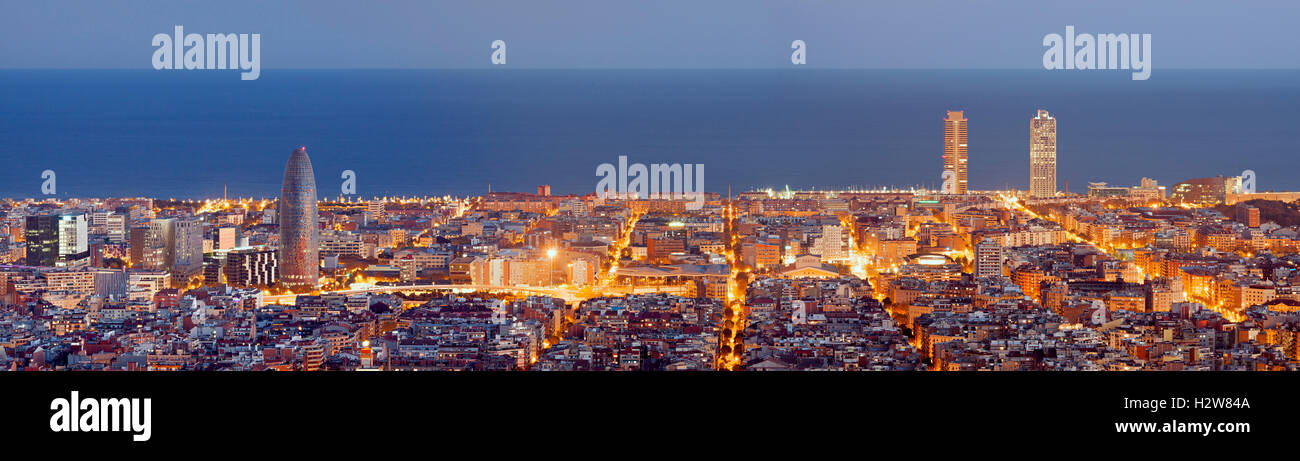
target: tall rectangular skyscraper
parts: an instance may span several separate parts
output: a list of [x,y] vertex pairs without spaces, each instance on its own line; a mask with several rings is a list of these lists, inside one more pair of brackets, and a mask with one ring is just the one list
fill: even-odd
[[59,224],[56,216],[46,215],[27,216],[25,221],[26,264],[30,266],[54,266],[59,254]]
[[949,170],[953,173],[951,179],[945,177],[945,181],[952,180],[952,188],[944,191],[964,195],[967,191],[967,120],[964,116],[964,111],[948,111],[944,123],[944,168],[946,177]]
[[82,213],[61,214],[58,219],[58,239],[59,245],[57,266],[65,266],[74,265],[79,261],[83,262],[89,257],[88,234],[88,223],[86,214]]
[[149,270],[170,271],[173,261],[175,218],[157,218],[149,221],[147,229],[142,233],[140,256],[138,260],[133,259],[137,267]]
[[1057,147],[1056,120],[1045,110],[1040,109],[1031,121],[1030,128],[1030,168],[1031,172],[1030,193],[1032,197],[1053,197],[1056,192],[1056,161]]
[[201,221],[194,219],[180,219],[173,223],[171,247],[171,270],[174,276],[186,277],[199,274],[202,270],[202,256],[203,226]]

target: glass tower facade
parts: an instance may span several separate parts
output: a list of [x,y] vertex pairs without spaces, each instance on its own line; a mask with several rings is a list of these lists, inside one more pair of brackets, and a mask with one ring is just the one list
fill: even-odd
[[291,154],[286,166],[278,209],[279,217],[280,247],[279,267],[280,271],[280,282],[291,288],[316,288],[319,275],[316,189],[312,165],[304,147],[300,147]]
[[58,224],[57,217],[48,215],[26,216],[25,230],[26,252],[26,264],[30,266],[54,266],[59,253]]

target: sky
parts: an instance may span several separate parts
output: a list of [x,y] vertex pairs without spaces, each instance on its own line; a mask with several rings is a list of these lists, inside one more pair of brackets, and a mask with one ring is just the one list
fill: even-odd
[[807,67],[891,69],[1041,69],[1044,34],[1063,34],[1067,24],[1087,33],[1150,33],[1154,69],[1300,69],[1294,26],[1300,15],[1300,3],[1293,0],[1191,1],[1166,0],[1006,1],[911,0],[907,1],[660,0],[656,1],[590,0],[550,1],[535,0],[413,1],[129,1],[75,0],[40,2],[5,0],[0,7],[0,68],[150,68],[153,35],[183,24],[187,33],[261,33],[263,69],[320,68],[488,68],[494,39],[507,43],[507,66],[521,68],[769,68],[790,66],[791,41],[802,40],[807,44]]

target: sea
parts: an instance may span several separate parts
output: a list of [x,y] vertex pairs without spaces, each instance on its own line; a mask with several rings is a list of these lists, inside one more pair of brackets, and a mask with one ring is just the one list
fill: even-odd
[[57,197],[145,196],[162,198],[277,197],[289,153],[306,145],[322,197],[340,196],[344,170],[354,171],[358,197],[476,195],[492,191],[535,191],[537,185],[550,185],[554,194],[583,194],[595,191],[597,166],[627,156],[629,163],[704,164],[706,190],[936,188],[941,183],[943,120],[948,110],[963,110],[968,120],[970,189],[1027,189],[1029,170],[1029,122],[1039,109],[1048,110],[1058,122],[1058,185],[1082,193],[1090,181],[1133,186],[1144,176],[1168,185],[1191,178],[1256,172],[1258,190],[1300,190],[1300,70],[1154,70],[1149,80],[1135,82],[1127,71],[973,70],[854,70],[793,68],[733,70],[563,70],[487,69],[459,70],[263,70],[258,81],[241,81],[237,71],[82,70],[2,70],[0,83],[0,198],[42,197],[43,171],[53,170]]

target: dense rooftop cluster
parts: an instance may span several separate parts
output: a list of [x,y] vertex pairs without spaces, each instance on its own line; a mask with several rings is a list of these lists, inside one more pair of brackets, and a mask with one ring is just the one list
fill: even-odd
[[684,201],[622,199],[495,192],[481,197],[322,201],[318,221],[321,279],[315,289],[292,291],[278,282],[277,203],[264,200],[173,201],[142,199],[0,201],[0,368],[14,370],[713,370],[1290,370],[1300,365],[1300,228],[1287,226],[1295,209],[1254,200],[1216,208],[1167,200],[1153,184],[1132,196],[1069,196],[1021,200],[1008,193],[936,194],[924,191],[743,192],[729,198],[712,194],[694,211]]

